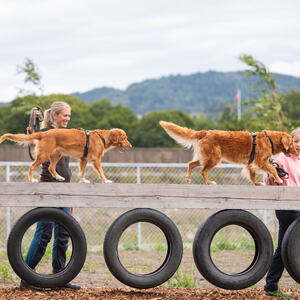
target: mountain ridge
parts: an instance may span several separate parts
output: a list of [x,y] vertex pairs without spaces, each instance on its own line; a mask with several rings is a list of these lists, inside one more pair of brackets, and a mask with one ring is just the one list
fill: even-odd
[[[243,101],[248,97],[254,98],[255,94],[251,93],[251,89],[250,85],[255,83],[258,79],[253,76],[247,78],[244,71],[221,72],[212,70],[205,72],[199,72],[188,75],[181,75],[181,74],[165,76],[155,79],[147,79],[140,82],[130,84],[125,90],[105,86],[81,93],[77,92],[71,94],[89,103],[91,103],[97,100],[108,99],[115,105],[119,103],[129,107],[137,114],[144,114],[149,111],[158,110],[168,110],[175,109],[190,113],[196,113],[194,112],[209,114],[223,111],[225,105],[233,102],[234,97],[238,88],[241,90],[241,97]],[[288,75],[273,73],[275,80],[280,91],[283,93],[289,92],[293,89],[300,90],[300,78]]]

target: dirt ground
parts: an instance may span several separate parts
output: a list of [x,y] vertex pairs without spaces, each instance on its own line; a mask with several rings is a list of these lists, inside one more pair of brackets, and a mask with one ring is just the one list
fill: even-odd
[[[236,300],[241,299],[245,300],[252,299],[272,299],[272,297],[265,296],[262,289],[247,289],[239,291],[231,291],[215,288],[211,289],[195,288],[169,288],[161,287],[144,290],[140,290],[129,288],[88,287],[81,288],[79,291],[72,291],[65,289],[42,292],[30,290],[21,290],[15,287],[2,287],[0,290],[0,300],[9,300],[14,299],[25,300],[32,299],[55,300],[81,300],[106,299],[119,300],[123,299],[138,300],[142,299],[157,300],[162,300],[203,299],[217,300],[226,299]],[[284,290],[293,294],[293,299],[300,299],[300,290]]]
[[[102,254],[89,253],[85,264],[81,272],[71,283],[82,285],[80,291],[73,291],[65,289],[55,290],[51,290],[43,292],[30,290],[21,290],[18,288],[19,278],[14,283],[10,282],[0,285],[0,300],[17,299],[23,300],[28,299],[40,299],[63,300],[70,299],[74,300],[79,299],[114,299],[118,300],[123,299],[146,299],[157,300],[170,299],[174,300],[181,299],[254,299],[271,299],[264,295],[263,288],[265,282],[264,278],[255,285],[249,288],[237,291],[227,290],[217,288],[204,279],[195,267],[191,251],[184,252],[182,263],[179,270],[191,275],[191,278],[195,288],[174,288],[172,284],[176,282],[176,273],[171,280],[159,287],[150,289],[142,290],[127,287],[114,278],[107,268]],[[300,299],[300,286],[290,277],[288,273],[284,272],[280,284],[281,289],[285,291],[293,294],[293,299]],[[227,254],[223,252],[219,260],[222,258],[222,267],[227,271],[231,269],[235,272],[239,271],[232,263],[232,259],[230,250]],[[130,255],[127,260],[136,262],[140,252],[130,251]],[[144,265],[148,264],[148,256],[143,256]],[[150,252],[149,257],[153,257]],[[149,264],[153,264],[150,259]]]
[[[126,288],[127,286],[118,281],[110,272],[107,267],[104,260],[103,255],[89,254],[83,269],[72,282],[86,287],[107,287]],[[240,255],[238,260],[234,251],[222,251],[219,256],[214,261],[217,266],[223,265],[221,269],[227,273],[237,273],[243,270],[248,264],[244,261],[247,259],[244,255]],[[187,276],[191,274],[197,288],[215,288],[215,286],[210,283],[200,274],[195,265],[192,253],[191,251],[184,251],[182,261],[178,271],[184,271]],[[300,289],[300,284],[294,281],[285,270],[280,281],[280,288],[285,289]],[[144,266],[149,265],[154,266],[153,258],[159,260],[157,252],[155,256],[150,253],[146,256],[142,256],[143,263],[138,263]],[[140,253],[139,251],[131,251],[126,260],[138,262]],[[265,284],[265,277],[252,287],[250,288],[262,288]],[[163,284],[163,286],[168,287],[175,281],[176,274],[169,281]],[[237,265],[236,261],[243,260],[242,266]],[[125,258],[121,260],[128,270],[129,265],[125,265]],[[148,269],[146,273],[153,271],[153,269]]]

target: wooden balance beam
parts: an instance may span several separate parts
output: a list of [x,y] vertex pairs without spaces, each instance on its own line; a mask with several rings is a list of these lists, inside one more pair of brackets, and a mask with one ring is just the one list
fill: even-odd
[[157,184],[122,184],[118,183],[106,184],[54,183],[33,183],[25,182],[3,183],[0,183],[0,206],[5,207],[89,207],[138,208],[168,209],[179,208],[184,208],[191,209],[196,208],[219,209],[238,209],[289,210],[300,209],[300,187],[272,186],[223,185],[217,185]]

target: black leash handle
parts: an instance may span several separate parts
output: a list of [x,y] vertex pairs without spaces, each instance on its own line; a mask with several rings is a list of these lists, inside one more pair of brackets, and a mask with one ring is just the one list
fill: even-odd
[[282,168],[279,167],[278,163],[277,163],[272,160],[270,162],[276,169],[277,173],[280,178],[283,178],[288,179],[289,177],[289,176],[288,172],[287,172]]
[[[36,109],[32,109],[30,115],[28,126],[26,129],[27,133],[27,134],[31,134],[35,132],[40,130],[40,122],[43,121],[44,117],[44,113],[41,107],[40,106],[36,106]],[[32,154],[30,145],[28,145],[28,152],[31,159],[31,160],[35,160]],[[38,110],[40,111],[40,115],[38,117],[37,113],[37,109]]]

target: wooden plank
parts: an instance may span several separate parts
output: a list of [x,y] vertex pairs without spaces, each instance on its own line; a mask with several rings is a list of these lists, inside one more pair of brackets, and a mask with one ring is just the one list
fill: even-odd
[[90,184],[70,183],[66,184],[48,183],[35,183],[22,182],[18,183],[0,183],[0,206],[51,206],[55,207],[60,206],[87,207],[126,207],[130,208],[137,207],[147,207],[160,209],[167,208],[185,208],[240,209],[300,209],[300,187],[262,186],[258,187],[254,186],[238,185],[218,185],[214,186],[200,185],[156,184]]

